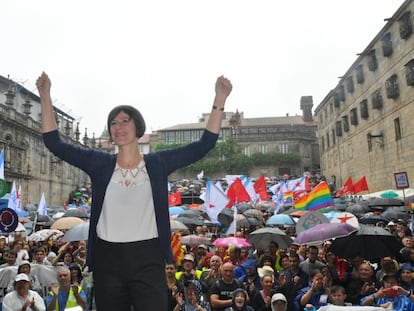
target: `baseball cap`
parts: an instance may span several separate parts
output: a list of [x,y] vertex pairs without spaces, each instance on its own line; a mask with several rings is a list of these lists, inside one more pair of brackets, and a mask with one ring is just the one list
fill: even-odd
[[183,261],[190,261],[194,263],[194,257],[190,254],[186,254],[185,256],[184,254]]
[[28,275],[24,273],[19,273],[21,274],[17,274],[15,278],[15,282],[23,281],[30,282],[30,279]]
[[199,244],[198,247],[199,248],[207,249],[207,246],[204,244]]
[[285,301],[283,302],[287,303],[287,299],[286,298],[283,294],[279,293],[277,293],[273,295],[271,300],[271,304],[272,303],[276,301]]

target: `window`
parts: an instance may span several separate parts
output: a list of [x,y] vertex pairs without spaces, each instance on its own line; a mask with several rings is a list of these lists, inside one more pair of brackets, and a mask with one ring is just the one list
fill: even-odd
[[330,140],[329,133],[326,134],[326,138],[327,148],[331,147],[330,146]]
[[335,129],[332,129],[332,146],[334,146],[336,142],[336,138]]
[[401,131],[401,129],[400,118],[395,118],[397,119],[394,119],[395,138],[395,140],[400,140],[402,136]]
[[354,91],[354,84],[353,77],[351,76],[346,79],[347,90],[349,94],[350,93],[352,94]]
[[341,107],[340,106],[340,101],[338,92],[335,92],[333,96],[334,107],[337,108]]
[[340,101],[344,102],[345,100],[345,90],[343,85],[339,85],[337,89],[338,97]]
[[376,71],[378,67],[378,64],[376,56],[375,49],[373,49],[367,54],[368,60],[368,67],[370,71]]
[[364,65],[360,64],[356,67],[356,79],[358,84],[362,84],[364,81],[364,77],[363,66]]
[[259,148],[259,152],[263,154],[267,153],[268,151],[268,146],[266,145],[259,145],[258,148]]
[[393,74],[388,80],[387,79],[385,83],[387,98],[390,98],[395,99],[399,97],[399,93],[398,78],[396,74]]
[[393,51],[391,36],[391,34],[390,32],[386,32],[388,33],[384,34],[381,40],[382,42],[382,47],[383,55],[386,57],[388,57],[392,55]]
[[288,153],[288,144],[280,144],[279,147],[279,152],[284,154]]
[[340,121],[336,121],[335,126],[335,130],[336,136],[342,136],[342,122]]
[[357,124],[358,126],[358,121],[357,108],[353,108],[352,110],[351,108],[350,115],[350,122],[351,124],[356,126]]
[[376,90],[372,95],[372,108],[374,109],[381,110],[383,107],[383,99],[380,90]]
[[343,128],[344,132],[348,132],[349,130],[349,122],[347,114],[346,116],[343,116],[342,118]]
[[325,142],[324,137],[321,137],[321,150],[325,150]]
[[242,153],[247,156],[250,156],[250,146],[247,145],[243,147]]
[[369,115],[368,110],[368,102],[366,99],[360,102],[360,115],[362,119],[368,119]]
[[411,13],[412,12],[408,11],[404,13],[399,20],[399,26],[400,36],[402,39],[406,39],[411,35],[412,31]]
[[414,59],[413,59],[409,61],[405,66],[406,79],[407,85],[414,86]]

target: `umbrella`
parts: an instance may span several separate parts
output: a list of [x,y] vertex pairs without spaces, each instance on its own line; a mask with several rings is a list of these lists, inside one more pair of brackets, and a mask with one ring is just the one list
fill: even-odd
[[73,209],[68,209],[63,215],[62,217],[75,217],[83,219],[88,219],[89,217],[88,213],[83,209],[81,208],[71,208]]
[[66,230],[67,230],[71,228],[76,225],[85,222],[81,219],[76,217],[62,217],[54,222],[51,227],[51,229]]
[[252,209],[253,208],[252,204],[245,202],[238,204],[237,207],[238,212],[243,213],[248,210]]
[[399,197],[399,194],[391,190],[388,190],[383,192],[380,194],[381,199],[382,198],[395,198]]
[[358,222],[362,224],[368,224],[375,225],[380,222],[387,223],[388,223],[388,220],[382,216],[380,215],[366,215],[358,219]]
[[233,222],[234,216],[234,211],[228,208],[223,208],[218,215],[217,218],[218,221],[225,226],[229,225]]
[[247,210],[241,213],[246,217],[255,218],[261,220],[263,219],[263,214],[260,210],[252,208]]
[[396,198],[373,198],[368,201],[368,206],[397,206],[404,205],[404,204],[403,200]]
[[64,233],[62,231],[54,229],[44,229],[37,231],[28,236],[28,240],[31,241],[37,241],[35,242],[45,241],[47,237],[51,238],[56,239],[59,237],[64,235]]
[[236,227],[239,228],[249,228],[253,226],[256,226],[264,224],[259,220],[255,218],[249,217],[247,217],[241,214],[238,214],[236,217]]
[[171,206],[173,207],[169,207],[169,214],[172,215],[178,215],[185,211],[184,210],[182,207],[178,206]]
[[190,229],[187,226],[178,220],[176,219],[172,220],[171,218],[170,223],[171,232],[172,231],[174,232],[179,231],[187,231]]
[[88,239],[89,227],[89,222],[84,222],[79,224],[78,224],[69,229],[64,235],[62,240],[65,242],[79,241],[83,241]]
[[289,215],[283,214],[275,214],[277,215],[272,215],[266,222],[266,226],[289,225],[295,225],[296,223],[293,218]]
[[36,220],[36,216],[37,214],[36,226],[48,227],[49,228],[51,227],[55,220],[51,217],[48,215],[41,215],[34,213],[30,218],[33,222],[35,218]]
[[183,217],[179,216],[179,217],[174,218],[187,226],[200,226],[204,224],[204,220],[202,217],[196,218]]
[[247,241],[252,244],[257,248],[265,249],[269,246],[270,242],[274,241],[278,243],[278,244],[281,249],[285,249],[289,247],[292,243],[292,239],[281,230],[277,228],[271,227],[265,227],[256,230],[250,233]]
[[187,210],[183,210],[183,212],[179,214],[179,217],[196,218],[197,218],[201,215],[201,211],[193,209],[189,209]]
[[191,234],[192,235],[181,236],[180,238],[180,242],[185,245],[192,245],[207,244],[211,244],[211,239],[207,237]]
[[302,244],[309,244],[318,245],[323,243],[323,242],[337,238],[346,236],[352,233],[357,231],[358,229],[347,223],[321,223],[323,224],[318,224],[310,228],[299,233],[295,239],[295,243]]
[[399,239],[388,231],[380,227],[364,225],[360,225],[358,232],[351,234],[351,235],[333,240],[330,250],[336,255],[343,258],[351,259],[357,256],[361,256],[366,260],[377,261],[386,256],[392,256],[400,259],[400,249],[403,247]]
[[229,237],[226,237],[222,238],[217,238],[213,243],[213,245],[218,246],[226,247],[230,246],[247,247],[251,247],[252,245],[248,242],[247,242],[245,238]]
[[360,205],[358,204],[353,204],[355,205],[350,205],[346,207],[345,211],[349,213],[351,213],[355,215],[359,215],[364,214],[369,211],[372,210],[367,206]]
[[388,207],[385,211],[381,213],[381,216],[387,219],[388,221],[400,219],[406,219],[410,218],[410,213],[409,215],[410,209],[406,206],[391,206],[393,207]]

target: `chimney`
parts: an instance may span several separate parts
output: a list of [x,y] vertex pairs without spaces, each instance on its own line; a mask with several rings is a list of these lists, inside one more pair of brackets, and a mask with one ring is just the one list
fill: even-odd
[[302,96],[300,100],[300,107],[303,113],[303,119],[305,122],[309,122],[313,121],[312,110],[313,104],[313,100],[312,96]]

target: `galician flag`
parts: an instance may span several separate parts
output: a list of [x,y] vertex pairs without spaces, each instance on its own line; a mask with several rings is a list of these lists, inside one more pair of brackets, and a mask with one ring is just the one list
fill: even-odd
[[38,206],[38,207],[37,211],[39,215],[47,215],[47,207],[44,193],[43,192]]
[[226,206],[229,202],[229,199],[223,191],[215,183],[214,185],[210,179],[207,180],[206,191],[204,198],[205,203],[203,208],[213,223],[218,223],[218,215]]
[[19,207],[19,201],[17,192],[16,185],[15,181],[13,181],[12,188],[10,192],[10,194],[8,202],[8,208],[10,208],[14,210],[15,211],[17,211]]

